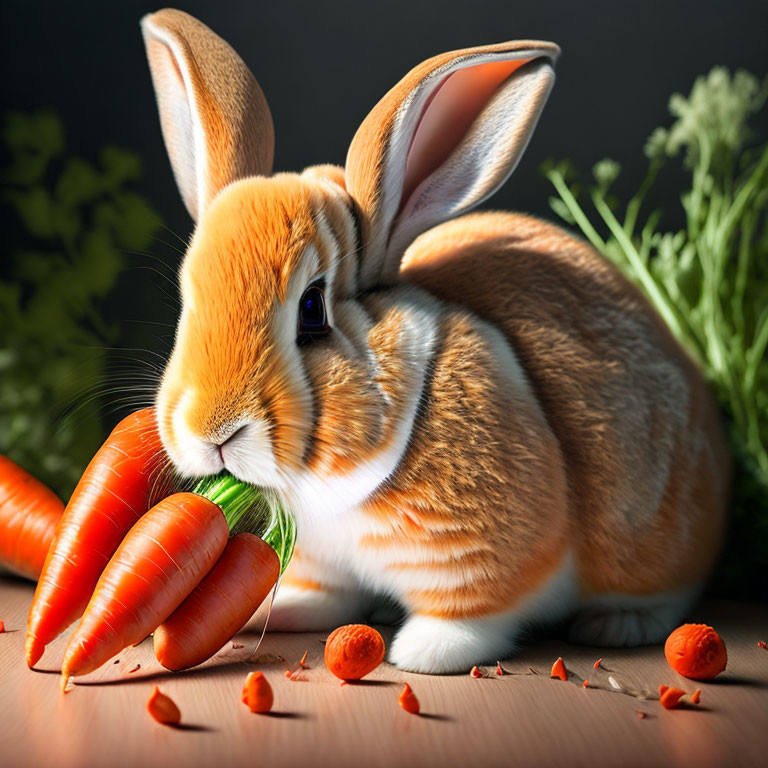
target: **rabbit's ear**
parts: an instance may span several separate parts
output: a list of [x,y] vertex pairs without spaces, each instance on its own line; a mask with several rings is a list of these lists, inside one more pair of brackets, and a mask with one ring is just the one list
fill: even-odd
[[420,233],[479,204],[503,184],[515,167],[528,142],[555,78],[552,66],[560,51],[553,43],[520,41],[457,51],[434,57],[419,65],[389,91],[364,120],[351,143],[346,162],[347,189],[363,210],[366,248],[360,275],[360,288],[394,282],[403,252]]
[[269,174],[273,168],[274,132],[271,114],[262,91],[247,66],[231,47],[202,23],[186,13],[171,8],[143,17],[141,24],[158,105],[163,135],[176,180],[187,209],[195,221],[218,191],[231,182],[247,176]]

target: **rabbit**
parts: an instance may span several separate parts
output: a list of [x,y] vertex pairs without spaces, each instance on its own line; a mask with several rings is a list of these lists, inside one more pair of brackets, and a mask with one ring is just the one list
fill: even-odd
[[514,212],[469,212],[503,184],[518,163],[553,85],[557,45],[526,40],[469,48],[435,56],[418,65],[385,95],[363,121],[350,144],[345,166],[318,165],[297,173],[272,173],[274,134],[271,114],[261,89],[237,53],[202,23],[181,11],[165,9],[141,21],[164,137],[176,181],[196,226],[180,270],[182,305],[175,341],[155,398],[161,439],[177,472],[189,478],[225,471],[273,491],[296,518],[298,544],[273,606],[269,631],[323,631],[351,622],[397,620],[387,660],[404,671],[451,674],[513,654],[531,626],[566,628],[571,642],[614,647],[660,642],[688,611],[715,565],[724,535],[730,468],[717,406],[697,369],[641,292],[585,241],[546,221]]

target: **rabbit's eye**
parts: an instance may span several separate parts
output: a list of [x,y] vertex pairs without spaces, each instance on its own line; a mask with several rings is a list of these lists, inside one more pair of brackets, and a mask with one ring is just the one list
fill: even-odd
[[327,319],[324,297],[324,285],[321,281],[310,285],[304,292],[299,303],[298,324],[298,343],[309,340],[315,337],[326,335],[330,330]]

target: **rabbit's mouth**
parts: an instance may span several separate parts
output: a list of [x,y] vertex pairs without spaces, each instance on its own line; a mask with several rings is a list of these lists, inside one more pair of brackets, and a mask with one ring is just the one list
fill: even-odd
[[279,473],[270,441],[268,423],[260,419],[240,424],[225,441],[216,446],[223,467],[234,476],[245,482],[262,487],[279,487]]

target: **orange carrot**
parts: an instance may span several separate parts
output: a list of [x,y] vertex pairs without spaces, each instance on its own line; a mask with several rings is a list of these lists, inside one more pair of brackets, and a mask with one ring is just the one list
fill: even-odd
[[550,677],[553,678],[559,678],[560,680],[567,681],[567,673],[562,657],[559,657],[554,663],[551,670]]
[[470,676],[477,679],[483,678],[483,674],[476,665],[471,668],[470,672]]
[[382,637],[378,631],[366,625],[355,624],[339,627],[328,636],[325,646],[324,656],[326,667],[336,676],[344,680],[357,680],[374,670],[383,660],[385,652],[385,645]]
[[242,701],[253,713],[265,713],[270,711],[273,705],[274,697],[272,689],[269,683],[266,679],[262,671],[250,672],[247,677],[242,692]]
[[229,540],[223,553],[213,568],[184,601],[154,632],[154,651],[159,662],[168,669],[179,670],[200,664],[219,650],[244,626],[276,583],[280,570],[280,563],[277,555],[270,545],[250,533],[241,533]]
[[418,715],[420,711],[420,704],[408,683],[404,683],[404,688],[399,697],[399,704],[404,710],[414,715]]
[[27,664],[32,668],[42,656],[45,646],[82,615],[100,575],[127,532],[147,510],[151,488],[164,457],[152,408],[136,412],[119,423],[87,467],[64,512],[45,561],[30,611],[26,641]]
[[62,666],[62,678],[64,685],[70,676],[82,675],[94,670],[127,646],[139,643],[175,610],[210,570],[225,548],[228,538],[228,526],[220,508],[204,497],[190,493],[178,493],[164,499],[147,512],[130,530],[101,575],[79,625],[67,645]]
[[175,725],[179,723],[181,718],[181,714],[179,708],[171,698],[161,692],[156,685],[147,703],[147,709],[149,713],[154,719],[160,723],[168,725]]
[[6,457],[0,455],[0,566],[4,566],[19,575],[35,580],[39,577],[49,548],[54,536],[54,530],[64,511],[64,504],[49,488]]
[[704,680],[714,678],[725,669],[727,662],[727,652],[724,642],[713,628],[704,624],[685,624],[673,631],[669,636],[665,644],[665,656],[671,668],[685,677]]

